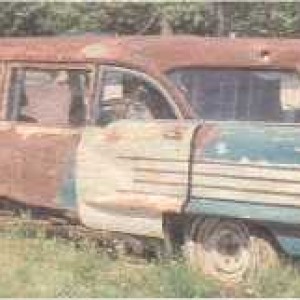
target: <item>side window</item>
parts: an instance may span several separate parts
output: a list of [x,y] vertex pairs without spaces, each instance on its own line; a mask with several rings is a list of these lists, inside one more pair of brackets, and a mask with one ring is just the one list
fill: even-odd
[[170,78],[186,96],[198,114],[200,118],[207,120],[227,120],[250,121],[279,122],[287,123],[300,122],[300,77],[296,72],[280,70],[274,71],[270,70],[230,69],[213,69],[191,68],[189,69],[180,69],[172,71],[169,75]]
[[83,70],[51,70],[29,69],[14,69],[12,73],[9,94],[7,113],[7,119],[13,120],[46,125],[69,125],[78,126],[83,124],[85,120],[85,99],[89,81],[88,73]]
[[96,123],[103,125],[107,124],[113,121],[122,119],[139,120],[164,119],[172,119],[176,118],[172,108],[165,96],[153,83],[146,80],[143,75],[124,69],[112,67],[105,67],[101,75],[101,90],[98,96],[98,99],[96,111]]

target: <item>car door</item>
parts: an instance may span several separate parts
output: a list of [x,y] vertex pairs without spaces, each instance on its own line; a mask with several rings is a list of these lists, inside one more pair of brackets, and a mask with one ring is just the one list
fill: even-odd
[[6,79],[9,73],[6,62],[0,62],[0,150],[1,148],[0,155],[0,197],[2,197],[9,194],[10,190],[10,183],[12,179],[12,157],[11,146],[9,136],[11,131],[12,125],[9,123],[4,121],[5,91],[6,84],[7,80]]
[[58,208],[76,208],[75,198],[72,194],[72,186],[74,182],[70,176],[76,150],[80,137],[81,126],[85,124],[87,100],[89,96],[89,77],[90,71],[88,67],[68,64],[61,65],[57,64],[11,64],[10,69],[10,75],[7,82],[7,90],[4,111],[4,120],[1,125],[0,137],[1,149],[0,165],[1,175],[1,195],[11,200],[31,206]]
[[98,87],[93,108],[94,124],[84,129],[78,151],[76,173],[77,182],[76,186],[81,220],[89,227],[100,229],[152,236],[162,236],[162,214],[169,212],[180,212],[187,195],[187,187],[190,149],[190,144],[197,122],[186,122],[177,118],[175,105],[169,95],[159,84],[146,74],[132,70],[111,66],[100,66],[98,76]]

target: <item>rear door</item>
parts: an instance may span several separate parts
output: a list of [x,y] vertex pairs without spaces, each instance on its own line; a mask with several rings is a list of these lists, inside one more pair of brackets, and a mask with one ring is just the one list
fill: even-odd
[[0,147],[1,151],[0,152],[0,197],[4,196],[9,194],[10,190],[10,182],[12,179],[12,166],[11,161],[12,159],[10,143],[8,136],[11,131],[12,125],[9,123],[4,121],[5,119],[5,92],[7,84],[7,78],[9,75],[9,70],[6,62],[0,62]]
[[[72,184],[71,171],[75,163],[75,155],[80,136],[81,126],[85,125],[87,101],[89,97],[90,79],[90,70],[85,66],[66,64],[62,65],[58,64],[12,64],[9,69],[10,75],[7,81],[7,90],[4,111],[4,119],[1,130],[1,152],[0,169],[3,170],[0,195],[15,201],[41,207],[66,208],[75,208],[75,199],[72,195]],[[2,155],[9,152],[9,157]]]

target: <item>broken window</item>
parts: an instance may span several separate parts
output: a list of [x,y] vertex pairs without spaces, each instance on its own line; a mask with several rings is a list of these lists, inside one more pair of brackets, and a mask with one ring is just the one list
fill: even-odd
[[49,125],[71,125],[76,126],[83,125],[85,120],[85,100],[89,82],[88,72],[81,70],[53,70],[19,69],[14,69],[12,73],[7,112],[8,119],[12,120]]
[[174,119],[175,115],[167,99],[160,89],[153,83],[145,79],[141,74],[120,68],[112,67],[105,67],[103,71],[100,75],[101,86],[101,90],[98,96],[99,99],[96,111],[96,119],[98,124],[106,124],[115,120],[126,119],[134,120],[163,119]]
[[284,71],[254,70],[218,69],[208,69],[192,68],[172,71],[169,76],[174,83],[181,89],[196,111],[200,118],[210,120],[230,120],[253,121],[278,122],[300,122],[300,80],[298,74],[292,72]]

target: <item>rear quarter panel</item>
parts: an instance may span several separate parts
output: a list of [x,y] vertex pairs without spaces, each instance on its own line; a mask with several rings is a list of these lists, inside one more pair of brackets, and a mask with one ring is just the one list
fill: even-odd
[[[300,127],[291,125],[269,125],[261,123],[223,122],[225,123],[211,123],[206,125],[211,137],[209,142],[204,148],[194,149],[192,177],[190,188],[191,198],[186,212],[200,212],[210,214],[270,221],[300,224]],[[200,140],[201,131],[194,138]]]

